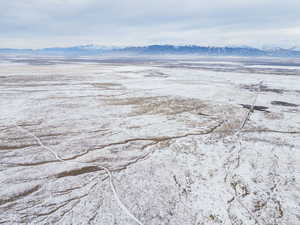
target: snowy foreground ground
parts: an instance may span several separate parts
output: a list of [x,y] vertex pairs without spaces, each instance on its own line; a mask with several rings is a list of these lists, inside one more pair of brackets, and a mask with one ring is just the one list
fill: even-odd
[[[285,59],[207,58],[173,59],[134,59],[130,58],[110,59],[46,57],[11,57],[0,58],[0,224],[127,225],[138,224],[121,205],[116,196],[143,225],[211,225],[215,224],[234,225],[300,225],[300,60]],[[264,111],[254,110],[241,130],[242,124],[250,111],[240,104],[252,105],[255,100],[255,106],[265,106]],[[108,168],[112,175],[112,181],[118,195],[114,195],[108,174],[101,166]]]

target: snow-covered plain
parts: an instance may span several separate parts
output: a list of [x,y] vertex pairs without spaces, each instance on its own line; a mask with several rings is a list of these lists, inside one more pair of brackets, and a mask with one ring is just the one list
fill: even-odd
[[[133,215],[145,225],[207,225],[218,224],[231,225],[300,225],[300,60],[284,59],[213,58],[163,59],[123,59],[43,57],[11,57],[1,58],[0,73],[0,224],[129,225],[137,224],[120,206],[112,191],[107,173],[95,165],[104,166],[111,171],[115,188],[120,199]],[[254,110],[244,127],[240,128],[249,111],[239,104],[252,104],[256,98],[255,105],[268,107],[267,112]],[[51,150],[64,160],[58,160]],[[291,103],[296,105],[285,105],[279,102]]]

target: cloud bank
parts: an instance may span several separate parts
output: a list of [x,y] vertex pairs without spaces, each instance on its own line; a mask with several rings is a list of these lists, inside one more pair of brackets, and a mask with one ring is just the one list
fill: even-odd
[[60,46],[68,46],[84,44],[113,45],[121,45],[174,44],[189,44],[222,46],[227,45],[248,45],[256,47],[261,47],[265,45],[276,45],[284,47],[300,46],[300,0],[281,1],[277,0],[212,0],[208,1],[200,0],[188,0],[184,1],[174,0],[113,0],[9,0],[0,0],[0,47],[27,48],[34,48]]

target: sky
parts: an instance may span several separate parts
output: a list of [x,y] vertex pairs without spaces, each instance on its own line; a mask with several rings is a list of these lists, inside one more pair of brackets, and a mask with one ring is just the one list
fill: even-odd
[[272,47],[272,46],[290,48],[296,46],[300,49],[300,0],[294,0],[10,0],[9,0],[0,0],[0,48],[39,48],[61,46],[59,47],[91,44],[107,46],[134,46],[158,44],[188,45],[192,44],[206,46],[237,46]]

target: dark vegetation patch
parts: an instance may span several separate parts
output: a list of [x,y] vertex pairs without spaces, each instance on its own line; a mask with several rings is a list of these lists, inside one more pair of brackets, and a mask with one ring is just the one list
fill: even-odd
[[287,91],[289,90],[280,89],[272,88],[271,88],[265,85],[253,84],[249,85],[242,85],[241,87],[244,89],[248,90],[252,92],[271,92],[275,93],[282,94]]
[[290,107],[298,107],[299,105],[292,103],[281,101],[272,101],[271,103],[272,105],[276,105]]
[[250,109],[253,111],[256,110],[258,111],[271,112],[267,110],[269,108],[265,106],[260,106],[254,105],[254,106],[246,104],[240,104],[243,108]]
[[62,172],[58,174],[54,177],[59,178],[70,176],[75,176],[87,173],[89,173],[101,170],[98,166],[86,166],[88,167],[79,168],[81,169],[76,169],[68,171]]

